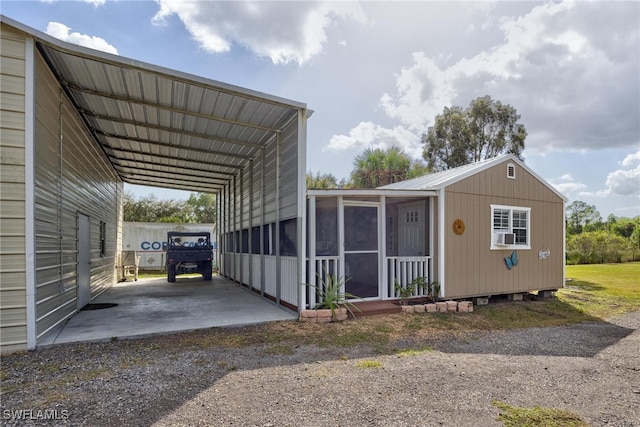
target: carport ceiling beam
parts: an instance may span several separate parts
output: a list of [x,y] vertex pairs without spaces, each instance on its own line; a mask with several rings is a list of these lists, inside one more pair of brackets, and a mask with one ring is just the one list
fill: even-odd
[[[120,158],[112,154],[107,154],[114,165],[118,165],[124,168],[134,169],[139,168],[146,170],[157,170],[154,166],[174,169],[181,167],[177,166],[153,161],[141,161],[133,159],[126,159]],[[190,166],[191,170],[203,172],[209,176],[220,175],[231,177],[236,175],[236,172],[232,173],[213,170],[209,168],[201,168]],[[186,161],[192,163],[199,163],[207,165],[209,163],[190,160]],[[141,168],[139,165],[149,166],[153,169]],[[133,166],[128,166],[123,163],[133,164]]]
[[272,128],[251,123],[239,121],[188,110],[146,101],[129,97],[117,95],[100,91],[84,88],[76,84],[69,82],[64,82],[67,87],[74,91],[82,93],[129,103],[141,105],[177,113],[229,124],[239,126],[262,130],[267,132],[278,133],[279,129]]
[[153,179],[147,179],[143,176],[140,176],[134,172],[133,174],[125,174],[121,177],[126,180],[137,180],[142,181],[153,182],[159,184],[165,183],[170,184],[179,181],[181,185],[193,185],[194,187],[211,188],[211,187],[219,189],[223,187],[223,184],[217,183],[210,183],[188,179],[182,178],[178,180],[167,177],[153,177]]
[[175,189],[185,191],[195,191],[213,194],[219,194],[221,187],[217,187],[191,186],[182,186],[169,183],[165,184],[161,184],[156,181],[150,181],[135,179],[125,180],[125,182],[131,184],[156,187],[163,188]]
[[243,166],[239,165],[238,166],[230,164],[211,162],[200,161],[187,158],[165,155],[151,153],[146,151],[129,149],[114,147],[108,144],[103,143],[104,148],[113,151],[122,153],[144,155],[152,157],[173,160],[183,161],[191,163],[205,164],[206,165],[219,167],[230,168],[236,170],[242,169]]
[[105,137],[112,138],[120,140],[131,141],[146,144],[163,147],[179,149],[196,152],[217,155],[239,159],[246,160],[252,159],[254,156],[236,154],[225,152],[210,150],[205,149],[179,145],[151,140],[147,139],[130,137],[125,135],[120,135],[112,133],[108,133],[97,129],[92,129],[92,131]]
[[85,115],[100,120],[131,125],[151,129],[200,138],[216,142],[249,147],[263,149],[264,145],[263,144],[247,142],[248,141],[235,140],[227,138],[223,138],[206,134],[168,127],[132,120],[105,115],[96,114],[88,110],[82,109],[79,111]]
[[197,178],[200,182],[204,182],[212,184],[227,184],[228,179],[207,176],[203,176],[203,174],[189,173],[180,170],[179,172],[171,171],[157,171],[152,169],[140,168],[131,168],[118,165],[114,165],[116,170],[123,175],[133,175],[154,178],[169,178],[160,174],[168,174],[177,180],[183,177],[192,178]]

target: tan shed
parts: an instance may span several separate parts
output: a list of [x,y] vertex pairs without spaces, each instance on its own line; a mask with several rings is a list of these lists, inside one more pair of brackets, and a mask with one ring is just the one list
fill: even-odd
[[[315,284],[318,276],[328,271],[346,279],[345,291],[368,300],[398,299],[395,283],[406,286],[417,278],[440,283],[440,298],[455,299],[556,290],[564,285],[564,197],[515,156],[505,155],[498,157],[370,190],[308,190],[309,256],[308,281]],[[312,292],[307,294],[306,306],[313,307],[316,302]],[[425,296],[425,288],[415,287],[413,297]]]

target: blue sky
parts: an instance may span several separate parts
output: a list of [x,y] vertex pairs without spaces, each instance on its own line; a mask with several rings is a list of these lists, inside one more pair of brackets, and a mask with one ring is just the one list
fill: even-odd
[[[314,112],[308,123],[308,169],[347,178],[352,169],[353,158],[367,148],[398,146],[416,158],[421,152],[420,138],[446,106],[467,106],[471,100],[486,95],[516,108],[528,132],[524,154],[526,163],[570,199],[594,204],[603,216],[640,216],[640,2],[291,2],[105,1],[1,1],[2,14],[58,38],[116,54],[306,103]],[[127,185],[137,195],[152,193],[163,198],[187,198],[188,193]]]

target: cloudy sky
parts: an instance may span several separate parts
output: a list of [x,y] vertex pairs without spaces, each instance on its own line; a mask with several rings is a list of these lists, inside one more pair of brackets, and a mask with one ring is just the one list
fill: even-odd
[[[443,109],[455,105],[465,107],[475,98],[486,95],[516,108],[528,132],[524,154],[526,163],[570,199],[594,204],[603,215],[640,216],[640,2],[381,2],[229,2],[164,0],[148,1],[2,1],[2,14],[62,40],[306,103],[315,112],[308,122],[308,170],[330,173],[341,179],[349,175],[354,157],[367,148],[398,146],[418,159],[422,154],[421,137]],[[150,189],[159,197],[185,197],[180,193]]]

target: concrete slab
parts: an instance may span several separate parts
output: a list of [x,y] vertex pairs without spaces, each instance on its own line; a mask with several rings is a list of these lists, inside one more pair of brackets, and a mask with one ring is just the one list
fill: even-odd
[[261,297],[253,292],[219,276],[215,276],[211,282],[204,281],[199,277],[190,278],[178,276],[176,283],[168,283],[165,278],[146,279],[135,282],[125,282],[114,285],[94,300],[92,304],[114,303],[119,305],[110,308],[81,311],[72,317],[61,330],[45,338],[38,346],[44,346],[62,343],[100,341],[147,336],[157,334],[224,326],[238,326],[272,321],[297,319],[297,313],[275,304]]

